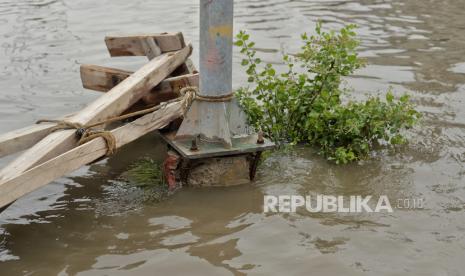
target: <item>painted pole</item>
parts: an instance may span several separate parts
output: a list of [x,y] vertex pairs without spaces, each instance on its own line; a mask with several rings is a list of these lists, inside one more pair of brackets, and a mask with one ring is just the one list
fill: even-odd
[[[203,96],[217,97],[232,94],[232,63],[233,41],[233,22],[234,0],[200,0],[200,58],[199,62],[200,66],[200,79],[199,94]],[[197,101],[196,99],[192,105],[176,135],[176,139],[184,139],[187,137],[191,138],[199,136],[209,142],[220,142],[227,148],[232,146],[231,138],[235,135],[243,133],[246,128],[245,117],[241,111],[236,101],[215,102]]]
[[233,0],[200,0],[200,65],[200,72],[203,72],[200,76],[200,94],[210,96],[220,96],[232,93],[232,62],[233,40]]

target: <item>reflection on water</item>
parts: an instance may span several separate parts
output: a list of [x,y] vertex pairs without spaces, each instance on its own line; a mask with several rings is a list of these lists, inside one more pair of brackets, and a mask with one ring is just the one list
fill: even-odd
[[[382,94],[391,86],[398,94],[408,91],[425,115],[422,125],[413,131],[411,144],[399,150],[376,152],[372,159],[356,164],[340,167],[329,164],[308,148],[299,148],[291,152],[274,154],[260,168],[257,182],[253,185],[223,189],[185,189],[160,204],[143,201],[143,193],[122,183],[118,177],[133,161],[147,155],[157,160],[163,160],[164,145],[151,135],[123,149],[114,157],[78,171],[20,200],[0,216],[0,271],[6,275],[115,275],[180,274],[211,275],[278,274],[301,275],[311,271],[316,275],[461,275],[465,253],[465,189],[464,184],[465,138],[465,35],[461,1],[377,0],[343,1],[237,0],[236,5],[236,30],[245,29],[250,32],[265,61],[279,64],[281,52],[297,52],[300,33],[313,30],[317,19],[322,19],[329,28],[338,28],[347,23],[356,23],[362,40],[361,53],[371,64],[347,80],[354,89],[354,98],[362,98],[369,94]],[[7,1],[0,2],[0,133],[29,124],[40,117],[54,117],[80,108],[99,94],[81,89],[78,71],[80,63],[94,63],[128,69],[136,68],[146,61],[141,58],[109,59],[103,41],[105,34],[180,31],[197,44],[197,2],[189,0],[159,1],[93,1],[41,0]],[[264,215],[261,211],[263,194],[388,195],[391,201],[407,197],[421,197],[426,199],[426,210],[398,210],[391,214],[324,214]],[[235,88],[245,83],[245,76],[239,69],[240,56],[235,54]]]

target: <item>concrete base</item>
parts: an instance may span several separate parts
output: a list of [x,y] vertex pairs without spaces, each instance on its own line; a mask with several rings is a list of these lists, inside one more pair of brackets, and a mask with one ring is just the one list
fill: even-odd
[[250,177],[251,162],[254,162],[250,155],[243,155],[190,160],[184,159],[177,153],[170,150],[164,164],[164,175],[171,190],[181,186],[204,187],[221,187],[247,184],[251,182]]
[[230,186],[246,184],[251,182],[249,176],[250,162],[246,156],[240,156],[226,157],[195,160],[191,161],[190,170],[187,179],[187,185],[195,187]]

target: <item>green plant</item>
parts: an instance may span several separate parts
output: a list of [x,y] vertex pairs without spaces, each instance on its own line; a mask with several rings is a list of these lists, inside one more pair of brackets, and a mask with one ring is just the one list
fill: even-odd
[[127,171],[122,174],[122,179],[126,181],[130,185],[139,188],[142,195],[144,201],[153,202],[159,202],[167,198],[170,193],[168,186],[164,179],[162,165],[149,158],[143,158],[134,163]]
[[136,163],[131,166],[129,170],[124,173],[124,178],[136,186],[143,187],[166,186],[163,175],[161,165],[157,163],[153,160],[148,158],[146,158],[136,162]]
[[321,154],[338,163],[346,163],[366,157],[380,139],[391,145],[405,143],[405,139],[401,134],[402,130],[411,127],[421,115],[412,106],[407,95],[402,96],[399,100],[395,100],[393,94],[389,91],[384,102],[376,97],[371,97],[364,102],[350,102],[343,105],[341,83],[344,77],[350,75],[357,69],[363,66],[364,62],[359,58],[356,49],[359,44],[354,31],[355,25],[348,25],[337,32],[333,31],[325,32],[321,29],[322,25],[318,22],[315,35],[302,34],[303,45],[300,52],[295,55],[283,55],[283,61],[287,68],[285,72],[278,73],[271,64],[262,65],[261,59],[256,56],[255,43],[250,41],[249,35],[242,31],[237,35],[235,45],[240,47],[243,55],[242,66],[247,67],[246,72],[251,86],[239,89],[236,93],[240,103],[248,115],[249,123],[256,128],[261,130],[270,138],[279,144],[290,143],[306,143],[318,146]]

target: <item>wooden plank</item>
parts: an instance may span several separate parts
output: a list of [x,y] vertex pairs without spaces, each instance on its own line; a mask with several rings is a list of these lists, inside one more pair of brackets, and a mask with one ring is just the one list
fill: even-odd
[[117,85],[130,76],[134,72],[112,68],[86,64],[82,64],[80,67],[80,72],[82,83],[84,88],[88,89],[102,92],[106,92],[110,90]]
[[143,102],[148,105],[156,105],[179,96],[181,89],[187,86],[199,86],[199,73],[194,74],[190,74],[167,78],[156,87],[142,97]]
[[53,124],[37,124],[20,129],[4,134],[0,135],[0,158],[18,152],[22,151],[27,149],[38,142],[45,137],[50,133],[50,129],[55,125]]
[[[82,83],[84,88],[101,92],[106,92],[110,90],[132,74],[133,72],[112,68],[95,65],[82,64],[80,70]],[[154,94],[159,93],[174,93],[179,92],[180,86],[193,85],[198,85],[198,73],[189,73],[189,74],[172,77],[165,79],[157,86],[150,91]]]
[[[50,133],[52,128],[56,125],[52,123],[43,123],[41,124],[36,124],[29,126],[0,135],[0,158],[5,156],[19,152],[25,150],[29,148],[38,142],[45,137]],[[68,114],[61,119],[68,119],[75,114]]]
[[151,34],[131,36],[109,36],[105,38],[105,41],[109,52],[112,57],[125,56],[147,56],[146,48],[144,48],[144,41],[146,42],[148,38],[152,39],[160,49],[161,53],[180,50],[185,47],[184,39],[182,33],[178,32],[179,33],[171,33]]
[[[52,181],[100,158],[106,155],[107,147],[103,138],[97,138],[89,142],[66,152],[35,167],[9,180],[0,181],[0,208],[7,205],[21,197],[47,184]],[[175,119],[182,116],[184,111],[181,102],[174,102],[150,114],[144,116],[132,122],[111,131],[116,140],[117,148],[129,143],[150,132],[157,129],[163,128]]]
[[[115,116],[119,115],[125,110],[134,104],[148,91],[157,85],[185,61],[192,51],[192,46],[189,45],[179,51],[167,53],[155,58],[111,90],[102,96],[72,117],[68,120],[77,123],[85,124],[94,123]],[[26,151],[11,163],[0,171],[0,180],[10,179],[38,164],[46,161],[72,148],[76,145],[76,138],[73,130],[62,130],[64,131],[54,132]]]
[[199,72],[190,58],[188,59],[187,59],[185,63],[182,65],[180,66],[185,66],[185,68],[186,72],[192,74],[197,73]]
[[140,43],[142,48],[149,60],[150,60],[162,54],[162,50],[161,49],[158,45],[156,41],[153,37],[144,37],[140,38]]
[[191,60],[192,59],[187,59],[186,62],[176,69],[170,76],[178,76],[182,75],[198,73],[198,71],[195,67],[195,66]]
[[[129,72],[117,69],[92,65],[81,65],[81,76],[84,88],[92,89],[103,92],[110,90],[122,80],[130,76],[132,72]],[[147,105],[155,105],[174,98],[178,96],[180,89],[186,86],[198,86],[199,74],[191,74],[168,78],[163,81],[149,92],[142,97],[143,103]]]

